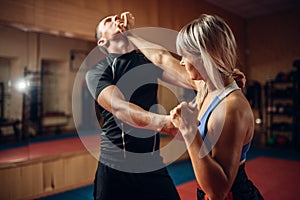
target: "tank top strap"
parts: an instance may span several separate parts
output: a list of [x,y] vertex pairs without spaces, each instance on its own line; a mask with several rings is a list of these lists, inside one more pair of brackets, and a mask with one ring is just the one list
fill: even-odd
[[219,92],[219,93],[212,101],[203,115],[200,120],[200,124],[198,127],[198,129],[203,139],[204,139],[207,133],[207,123],[210,116],[212,112],[222,100],[232,92],[236,90],[240,89],[235,81],[234,81],[231,83]]
[[216,95],[219,97],[220,101],[222,100],[232,92],[236,90],[240,89],[237,84],[236,81],[234,81],[231,83],[222,90],[219,95]]

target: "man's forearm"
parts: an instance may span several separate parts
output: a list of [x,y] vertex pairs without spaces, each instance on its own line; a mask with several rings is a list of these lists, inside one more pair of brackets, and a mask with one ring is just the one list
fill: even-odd
[[149,112],[134,104],[128,102],[124,102],[115,107],[112,109],[112,113],[120,120],[134,127],[158,131],[162,130],[170,120],[168,120],[167,116]]

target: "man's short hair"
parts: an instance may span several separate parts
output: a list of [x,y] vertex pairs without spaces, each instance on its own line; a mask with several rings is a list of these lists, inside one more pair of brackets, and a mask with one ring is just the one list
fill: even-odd
[[110,54],[109,53],[105,47],[103,46],[99,46],[98,44],[99,39],[102,37],[102,33],[99,29],[100,22],[105,19],[105,18],[109,16],[110,15],[106,16],[102,18],[99,20],[95,30],[95,39],[98,47],[99,47],[100,51],[106,55]]

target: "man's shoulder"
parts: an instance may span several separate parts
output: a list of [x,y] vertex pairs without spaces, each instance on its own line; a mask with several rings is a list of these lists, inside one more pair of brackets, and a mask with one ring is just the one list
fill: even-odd
[[107,67],[109,64],[108,60],[106,59],[108,58],[105,58],[101,60],[96,63],[91,69]]
[[106,68],[110,65],[109,64],[106,58],[103,59],[99,61],[90,68],[88,69],[86,73],[86,77],[89,78],[94,76],[98,76],[100,74],[104,73]]
[[87,73],[92,73],[101,72],[99,71],[103,72],[105,71],[105,70],[109,65],[109,63],[105,57],[104,59],[100,60],[92,66],[87,70]]

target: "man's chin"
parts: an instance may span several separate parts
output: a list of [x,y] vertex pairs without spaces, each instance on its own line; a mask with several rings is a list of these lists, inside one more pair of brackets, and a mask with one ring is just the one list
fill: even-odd
[[112,39],[126,39],[127,41],[127,36],[121,31],[120,30],[114,34]]

